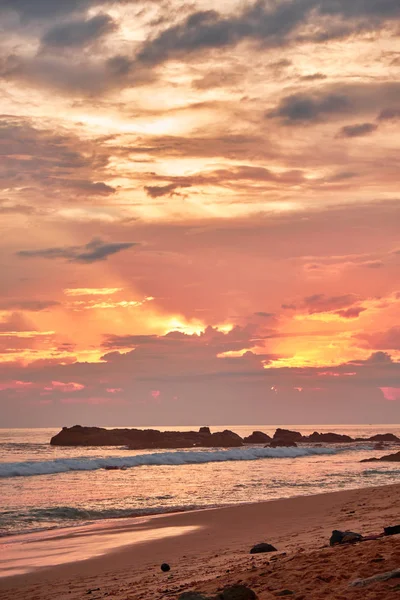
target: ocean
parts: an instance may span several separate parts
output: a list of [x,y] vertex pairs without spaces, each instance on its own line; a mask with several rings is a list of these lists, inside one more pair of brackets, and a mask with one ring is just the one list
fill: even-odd
[[[231,449],[207,449],[130,451],[123,447],[67,448],[49,446],[50,439],[60,429],[0,429],[0,535],[4,536],[63,527],[78,526],[100,520],[223,506],[334,491],[400,483],[400,463],[360,463],[361,459],[386,454],[399,448],[390,444],[383,450],[374,450],[374,442],[317,446],[310,444],[295,448],[264,448],[261,444]],[[378,433],[393,433],[400,437],[400,425],[323,425],[302,426],[284,426],[307,435],[315,431],[344,433],[354,437],[369,437]],[[255,430],[260,430],[272,435],[277,426],[225,426],[211,427],[212,432],[230,428],[243,437]],[[157,428],[163,430],[199,430],[193,427]],[[107,470],[111,466],[125,467],[118,470]]]

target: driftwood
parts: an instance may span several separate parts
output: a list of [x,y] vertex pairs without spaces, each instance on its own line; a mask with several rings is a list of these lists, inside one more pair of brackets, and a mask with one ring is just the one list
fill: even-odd
[[387,572],[375,575],[371,577],[363,579],[357,579],[350,583],[350,586],[355,587],[364,587],[379,581],[386,581],[395,578],[400,578],[400,568]]

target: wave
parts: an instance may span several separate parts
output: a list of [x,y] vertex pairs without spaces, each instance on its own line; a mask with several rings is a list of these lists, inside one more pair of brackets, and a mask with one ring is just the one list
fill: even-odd
[[20,510],[11,510],[0,513],[0,538],[8,537],[13,535],[52,530],[72,526],[78,526],[88,524],[94,521],[109,519],[129,518],[188,511],[201,508],[200,506],[194,504],[185,506],[175,505],[161,505],[156,507],[136,508],[91,509],[83,509],[66,506],[59,506],[43,508],[32,508],[24,511]]
[[8,462],[0,464],[0,478],[36,476],[79,471],[95,471],[101,469],[113,468],[126,469],[143,466],[176,466],[190,464],[201,464],[213,462],[236,461],[246,461],[273,458],[294,458],[317,455],[332,455],[341,450],[328,448],[286,448],[254,448],[207,451],[186,451],[164,452],[130,456],[89,458],[85,457],[71,458],[63,458],[46,461]]

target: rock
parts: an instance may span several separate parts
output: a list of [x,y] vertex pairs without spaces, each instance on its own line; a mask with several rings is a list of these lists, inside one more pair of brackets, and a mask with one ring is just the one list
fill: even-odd
[[378,434],[368,438],[368,441],[385,442],[400,442],[400,438],[399,438],[395,435],[391,433],[388,433],[384,434]]
[[297,447],[297,443],[293,441],[277,440],[272,440],[270,443],[265,446],[266,447],[274,448],[281,447]]
[[257,597],[254,591],[244,585],[237,584],[232,586],[226,587],[223,591],[216,596],[215,600],[256,600]]
[[250,436],[246,437],[242,440],[246,443],[256,444],[260,444],[269,442],[273,439],[270,436],[263,432],[259,431],[254,431]]
[[338,545],[349,544],[357,542],[362,541],[363,537],[362,535],[354,532],[348,531],[343,532],[338,530],[334,530],[330,539],[330,546]]
[[243,446],[243,441],[241,437],[237,434],[233,432],[228,430],[224,430],[224,431],[211,434],[210,439],[205,440],[204,446],[213,447],[238,447]]
[[250,551],[250,554],[266,553],[271,552],[276,552],[277,550],[275,547],[268,543],[259,543],[252,547]]
[[372,576],[368,578],[362,579],[357,579],[350,583],[350,586],[355,587],[364,587],[374,583],[378,581],[386,581],[395,578],[400,578],[400,568],[391,571]]
[[397,452],[397,453],[386,455],[380,458],[374,458],[364,459],[360,461],[361,463],[370,462],[382,461],[385,462],[400,462],[400,452]]
[[293,591],[288,589],[284,589],[275,595],[280,597],[293,595],[294,593]]
[[400,525],[395,525],[397,526],[393,526],[385,527],[384,530],[384,535],[387,536],[393,535],[400,534]]
[[275,432],[273,438],[274,441],[279,440],[279,441],[292,442],[299,442],[303,441],[303,437],[301,433],[294,431],[278,428]]
[[150,429],[107,429],[95,427],[84,427],[77,425],[70,428],[65,427],[51,439],[50,444],[57,446],[126,446],[130,449],[167,449],[201,447],[238,447],[243,445],[242,437],[233,432],[228,430],[211,434],[209,428],[201,428],[201,431],[178,432],[170,431],[163,432]]
[[303,440],[314,443],[314,442],[329,443],[343,443],[354,442],[355,440],[349,436],[330,432],[328,433],[321,433],[315,432]]
[[163,572],[167,572],[170,571],[170,565],[166,563],[162,563],[164,564],[161,564],[161,569]]

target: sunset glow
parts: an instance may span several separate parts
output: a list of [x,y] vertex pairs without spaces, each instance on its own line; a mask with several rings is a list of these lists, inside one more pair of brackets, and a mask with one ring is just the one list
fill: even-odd
[[248,407],[255,422],[303,421],[338,422],[354,418],[356,422],[398,422],[400,415],[400,213],[399,208],[400,60],[396,3],[361,2],[313,0],[309,3],[225,0],[216,5],[208,0],[188,3],[92,0],[51,4],[38,19],[27,0],[1,4],[1,190],[0,403],[5,425],[76,423],[82,418],[95,424],[120,424],[121,405],[134,424],[190,422],[242,422]]

